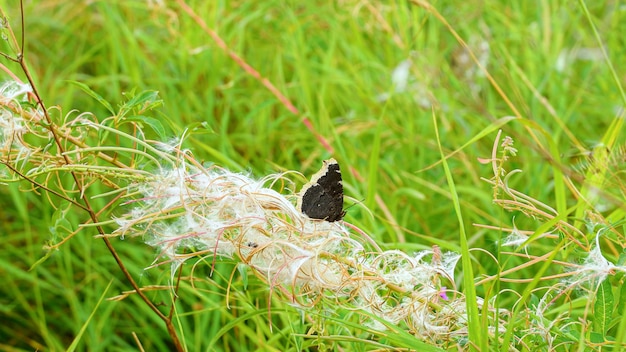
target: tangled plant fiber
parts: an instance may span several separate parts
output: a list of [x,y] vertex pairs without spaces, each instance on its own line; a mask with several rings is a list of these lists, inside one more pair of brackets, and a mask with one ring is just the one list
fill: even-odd
[[[330,222],[308,218],[294,207],[299,195],[284,195],[273,189],[275,184],[290,182],[285,175],[272,175],[259,180],[215,166],[204,168],[189,153],[177,147],[180,141],[170,144],[146,141],[140,124],[131,123],[133,134],[128,134],[122,126],[130,123],[119,116],[99,121],[89,114],[81,114],[72,119],[67,115],[52,129],[44,126],[42,112],[36,109],[22,110],[19,101],[29,92],[14,82],[3,87],[2,141],[4,165],[14,172],[79,206],[71,197],[76,191],[68,189],[54,190],[57,185],[46,185],[47,180],[71,176],[81,181],[81,193],[88,192],[90,185],[98,182],[113,189],[110,195],[116,194],[124,199],[125,214],[114,219],[115,229],[107,237],[140,237],[159,250],[158,264],[171,263],[173,274],[187,259],[205,256],[234,259],[246,265],[274,291],[292,304],[306,310],[330,303],[334,308],[363,312],[363,323],[377,330],[384,330],[391,324],[404,327],[416,336],[438,342],[468,335],[464,297],[455,291],[453,271],[459,257],[456,253],[442,253],[436,248],[411,255],[397,250],[381,251],[364,232],[344,221]],[[130,100],[136,104],[125,107],[125,111],[157,105],[153,94],[149,92]],[[46,145],[54,137],[64,141],[61,154],[55,147],[41,148],[35,145]],[[105,140],[93,137],[104,133],[114,136]],[[105,145],[111,139],[117,144]]]
[[[436,254],[430,264],[424,260],[434,252],[426,251],[411,256],[399,251],[368,252],[362,243],[352,237],[348,227],[343,223],[311,219],[299,212],[288,198],[266,186],[284,177],[277,175],[258,180],[214,166],[206,169],[181,161],[180,167],[158,173],[152,180],[132,186],[128,193],[140,192],[143,196],[131,202],[133,209],[117,220],[119,227],[113,234],[121,236],[144,236],[147,243],[160,249],[161,256],[171,262],[174,270],[188,258],[206,255],[233,257],[248,265],[273,288],[280,291],[301,307],[312,307],[323,298],[333,300],[347,308],[367,311],[392,324],[405,321],[416,334],[427,336],[451,333],[450,326],[445,326],[452,312],[461,313],[464,306],[444,301],[445,289],[441,282],[450,282],[458,256],[454,254]],[[383,328],[382,324],[375,324],[377,328]]]

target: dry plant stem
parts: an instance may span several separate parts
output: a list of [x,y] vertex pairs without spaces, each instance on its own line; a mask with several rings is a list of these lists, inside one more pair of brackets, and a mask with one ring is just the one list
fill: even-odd
[[29,182],[35,186],[55,195],[56,196],[63,199],[64,198],[72,204],[82,209],[83,210],[88,211],[88,208],[82,204],[70,198],[65,197],[64,195],[56,191],[49,188],[44,185],[39,183],[35,180],[30,178],[22,173],[10,164],[9,162],[2,160],[0,163],[4,165],[16,174],[21,178]]
[[359,228],[350,223],[346,222],[345,224],[350,228],[361,235],[361,239],[362,238],[375,249],[377,253],[382,253],[383,251],[377,243],[367,234]]
[[[98,231],[117,264],[131,285],[144,302],[165,322],[169,334],[172,339],[177,351],[183,352],[184,350],[180,342],[171,319],[164,315],[148,298],[139,287],[128,270],[127,270],[112,244],[108,238],[104,236],[106,231],[100,226],[95,226]],[[23,59],[23,55],[18,55],[18,61],[23,71],[26,75],[27,79],[33,90],[34,95],[36,96],[37,102],[41,107],[56,145],[67,165],[71,164],[69,156],[65,153],[59,137],[55,132],[54,126],[43,101],[38,92],[31,75]],[[84,193],[80,182],[75,172],[69,169],[69,171],[80,193],[80,197],[84,204],[84,208],[88,213],[93,223],[98,223],[98,219],[95,212],[91,206],[87,197]]]
[[[521,211],[527,215],[535,217],[539,217],[550,220],[554,220],[554,216],[539,210],[533,206],[528,204],[522,203],[516,200],[497,200],[493,202],[497,204],[503,208],[509,210],[516,210]],[[556,228],[561,230],[570,240],[582,249],[587,250],[589,249],[589,244],[584,245],[574,237],[570,233],[564,230],[567,228],[576,232],[580,232],[575,228],[566,222],[561,220],[556,223],[555,226]],[[578,233],[582,238],[586,238],[582,234]]]
[[[120,301],[128,298],[137,293],[136,292],[135,290],[130,290],[128,291],[124,291],[120,294],[119,295],[107,298],[107,300],[112,301]],[[140,289],[145,292],[154,291],[158,291],[171,290],[171,286],[165,285],[147,285],[149,286],[144,286]]]
[[[57,250],[78,233],[88,227],[91,222],[89,219],[87,223],[80,224],[78,228],[60,241],[52,245],[46,245],[44,248],[47,250]],[[106,205],[96,214],[96,218],[109,207],[109,206],[113,204],[124,195],[120,194],[113,199]],[[72,200],[72,203],[82,208],[83,210],[88,211],[83,205],[79,203],[74,203]],[[93,224],[93,226],[97,227],[104,224],[102,223],[98,224]],[[70,199],[69,197],[65,197],[57,195],[62,199]],[[96,237],[102,237],[101,235]]]
[[[499,231],[505,232],[510,234],[516,232],[528,236],[532,235],[535,232],[528,230],[522,230],[514,228],[505,228],[500,226],[488,225],[476,223],[471,224],[476,227],[490,230]],[[549,238],[553,240],[559,239],[557,238],[560,236],[545,232],[541,236],[541,238]]]
[[384,17],[376,7],[369,2],[365,2],[364,6],[365,5],[368,9],[374,16],[379,24],[382,26],[383,30],[389,34],[393,39],[393,40],[400,49],[405,50],[406,46],[402,39],[400,35],[394,31],[392,26],[386,21]]
[[[550,252],[543,255],[539,257],[534,256],[530,256],[518,253],[510,252],[502,252],[502,254],[506,254],[514,256],[518,256],[526,259],[535,258],[531,260],[515,267],[501,272],[496,275],[489,276],[475,283],[479,286],[491,281],[496,280],[500,280],[504,282],[530,282],[534,280],[533,278],[525,279],[508,279],[504,277],[507,275],[513,273],[536,264],[545,262],[549,258],[552,253]],[[556,274],[558,275],[548,276],[542,277],[541,281],[551,280],[550,279],[570,276],[573,274],[571,273]],[[563,266],[567,266],[571,264],[565,262],[552,260],[552,262]]]
[[[33,95],[37,103],[41,108],[49,130],[59,151],[66,165],[70,165],[71,161],[65,152],[59,135],[43,101],[24,59],[24,14],[22,1],[20,1],[22,20],[22,45],[18,46],[14,33],[7,22],[6,27],[12,39],[13,44],[19,51],[15,58],[9,56],[3,53],[4,57],[19,64],[29,83],[33,92]],[[96,226],[98,233],[103,236],[103,240],[124,275],[142,299],[166,324],[169,334],[172,339],[177,351],[184,351],[171,320],[160,311],[148,298],[140,289],[116,252],[108,238],[104,236],[104,229],[100,226]],[[84,192],[77,174],[70,169],[69,171],[80,194],[83,205],[78,206],[87,212],[92,222],[98,223],[98,219],[96,213],[91,206],[87,197]],[[62,196],[65,199],[75,204],[71,198]],[[6,18],[3,10],[2,12],[3,17]],[[32,180],[25,178],[27,180],[32,182]],[[56,192],[55,195],[60,195]]]
[[133,339],[134,339],[136,343],[138,348],[139,348],[139,351],[144,352],[145,350],[142,345],[140,340],[135,332],[132,332]]
[[229,49],[228,45],[223,40],[216,32],[209,28],[205,21],[183,0],[177,0],[177,2],[182,9],[210,36],[221,49],[225,51],[228,56],[248,73],[263,84],[290,112],[297,116],[302,118],[302,121],[305,125],[314,135],[326,150],[332,155],[335,149],[329,144],[327,140],[316,131],[311,122],[306,116],[301,116],[299,111],[288,98],[281,93],[267,78],[262,77],[260,73],[251,66],[233,51]]
[[[505,174],[502,180],[504,170],[503,166],[506,156],[500,157],[498,155],[502,130],[499,130],[493,144],[491,159],[492,169],[494,176],[492,179],[480,178],[493,186],[493,195],[494,203],[507,210],[518,210],[523,212],[526,216],[533,217],[540,217],[551,221],[559,214],[556,210],[546,204],[543,203],[514,189],[508,187],[508,181],[511,176],[522,171],[518,170],[513,170]],[[560,230],[577,245],[584,250],[588,250],[589,244],[583,244],[572,234],[577,234],[580,238],[585,239],[584,233],[566,221],[560,220],[553,225]],[[500,191],[509,196],[512,199],[500,199]],[[567,228],[572,232],[566,231]]]
[[[119,168],[124,169],[128,169],[129,167],[120,162],[114,157],[112,157],[106,154],[101,152],[97,152],[95,156]],[[82,142],[75,138],[71,136],[64,136],[64,139],[84,149],[80,151],[73,151],[76,153],[81,152],[85,150],[90,147],[86,145]]]

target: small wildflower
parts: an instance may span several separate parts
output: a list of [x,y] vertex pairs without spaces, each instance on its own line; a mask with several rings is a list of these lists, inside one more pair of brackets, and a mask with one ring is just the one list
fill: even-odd
[[501,146],[503,149],[505,154],[511,155],[513,156],[517,155],[517,149],[513,147],[514,141],[510,136],[506,136],[503,140],[501,144]]
[[446,286],[442,286],[440,291],[439,295],[442,299],[446,301],[450,299],[447,296],[446,291],[447,287]]

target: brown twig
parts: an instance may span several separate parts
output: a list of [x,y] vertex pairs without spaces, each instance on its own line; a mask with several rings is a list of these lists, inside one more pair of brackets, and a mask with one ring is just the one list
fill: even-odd
[[[25,32],[23,4],[20,0],[22,24],[21,46],[18,44],[13,31],[9,23],[6,23],[7,32],[11,34],[9,40],[18,51],[15,58],[3,53],[0,53],[4,57],[19,64],[29,83],[33,93],[32,95],[42,110],[46,122],[45,126],[50,131],[58,150],[66,165],[73,164],[69,157],[65,152],[61,138],[56,130],[56,126],[52,120],[38,90],[33,78],[26,64],[24,42]],[[177,335],[176,330],[171,319],[164,315],[149,299],[139,287],[128,270],[126,268],[109,239],[105,236],[105,232],[102,226],[97,225],[96,228],[106,245],[118,266],[131,285],[144,302],[165,322],[168,331],[178,352],[183,352],[184,350]],[[78,206],[89,214],[90,219],[95,223],[99,222],[96,213],[90,203],[77,174],[71,170],[69,171],[79,192],[82,205],[73,200],[54,192],[54,194]],[[28,178],[23,178],[28,181],[33,183],[33,180]],[[41,188],[51,192],[48,188],[43,187]],[[40,186],[37,182],[33,184]]]

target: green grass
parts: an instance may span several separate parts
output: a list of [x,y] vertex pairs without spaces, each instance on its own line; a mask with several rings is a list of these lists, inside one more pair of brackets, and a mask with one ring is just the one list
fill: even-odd
[[[326,301],[303,314],[281,293],[231,258],[194,258],[172,277],[170,264],[145,269],[164,258],[141,237],[110,238],[117,254],[138,285],[164,315],[175,305],[172,323],[183,346],[190,351],[230,351],[373,350],[377,348],[493,350],[620,350],[626,347],[624,269],[626,241],[624,223],[624,108],[626,10],[619,2],[517,1],[422,2],[416,1],[371,2],[353,1],[194,1],[187,4],[225,43],[228,49],[257,71],[300,111],[296,115],[259,80],[243,69],[175,0],[153,8],[144,1],[69,2],[48,0],[25,4],[25,60],[39,92],[57,124],[91,111],[91,120],[105,121],[113,112],[73,81],[82,83],[109,103],[114,112],[129,106],[122,132],[134,134],[133,121],[144,126],[145,140],[167,141],[187,133],[183,144],[197,160],[259,177],[292,169],[310,177],[326,158],[334,157],[342,166],[348,222],[367,233],[384,250],[396,249],[411,255],[434,246],[463,255],[455,269],[456,294],[447,294],[451,301],[468,297],[469,334],[431,341],[414,332],[405,321],[378,332],[365,323],[374,320],[345,302]],[[176,347],[162,320],[135,294],[123,295],[132,288],[84,210],[24,180],[0,184],[0,277],[0,351],[123,350],[169,351]],[[126,212],[108,186],[101,177],[89,189],[88,200],[102,222]],[[598,232],[601,254],[615,266],[602,284],[582,280],[602,271],[590,271],[579,277],[566,274],[582,266],[595,245]],[[90,144],[142,149],[131,140],[102,130],[88,138]],[[409,57],[412,61],[407,89],[396,93],[391,79],[394,68]],[[163,105],[145,111],[127,102],[145,91],[156,91]],[[37,181],[53,189],[77,190],[67,172],[59,178],[36,175]],[[486,75],[473,63],[461,63],[461,38],[478,58],[485,56]],[[20,12],[13,1],[0,3],[20,41]],[[140,169],[150,161],[117,149],[119,161]],[[524,232],[527,240],[521,247],[503,247],[511,228]],[[499,129],[514,140],[515,154],[496,143]],[[28,137],[34,148],[54,148],[47,138]],[[4,58],[2,64],[25,81],[19,65]],[[505,182],[516,198],[486,181]],[[1,40],[1,52],[15,58],[15,50]],[[0,182],[17,176],[0,166]],[[305,177],[287,174],[300,188]],[[177,296],[165,288],[179,281]],[[497,313],[503,323],[495,328],[492,318]],[[116,180],[121,174],[106,174],[107,180]],[[115,230],[111,223],[103,228],[107,234]],[[475,295],[490,305],[476,305]],[[82,165],[97,165],[93,159],[85,159]],[[66,195],[80,202],[78,193]],[[4,147],[0,155],[8,163]]]

